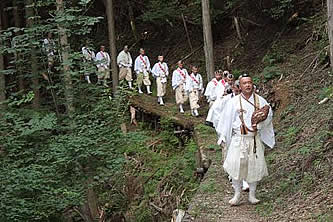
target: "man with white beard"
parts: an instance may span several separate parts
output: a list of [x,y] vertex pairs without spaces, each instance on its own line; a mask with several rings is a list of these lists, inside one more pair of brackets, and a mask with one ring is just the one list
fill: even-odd
[[273,113],[269,105],[265,99],[254,93],[254,89],[252,79],[247,75],[243,75],[240,81],[241,94],[236,96],[229,100],[224,109],[221,117],[223,122],[220,132],[219,142],[227,145],[227,154],[223,165],[224,169],[231,177],[235,193],[233,198],[228,202],[232,205],[239,205],[241,197],[241,184],[242,180],[246,180],[249,184],[249,197],[248,199],[251,204],[256,204],[260,201],[255,197],[256,185],[263,177],[268,175],[268,172],[264,156],[264,142],[268,147],[273,148],[275,144],[275,140],[272,122]]
[[163,60],[164,60],[164,57],[160,55],[159,57],[158,55],[158,60],[159,62],[154,65],[152,71],[153,76],[156,78],[157,92],[158,102],[160,105],[164,105],[163,98],[164,95],[165,97],[166,92],[167,76],[169,75],[168,66]]

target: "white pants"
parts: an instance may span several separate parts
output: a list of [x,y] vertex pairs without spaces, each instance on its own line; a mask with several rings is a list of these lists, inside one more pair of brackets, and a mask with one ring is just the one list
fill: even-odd
[[256,137],[256,153],[254,153],[254,141],[253,136],[241,135],[233,135],[231,140],[231,144],[227,149],[226,161],[225,159],[223,166],[225,171],[231,176],[233,180],[245,180],[249,183],[253,183],[261,180],[263,177],[268,175],[268,171],[264,157],[264,147],[258,135]]

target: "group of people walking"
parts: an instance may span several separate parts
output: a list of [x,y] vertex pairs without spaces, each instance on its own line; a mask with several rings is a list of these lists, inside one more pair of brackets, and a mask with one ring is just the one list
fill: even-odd
[[[198,72],[198,66],[193,65],[190,74],[187,71],[183,66],[183,62],[178,60],[176,70],[173,71],[172,76],[172,87],[175,92],[176,102],[179,107],[180,113],[184,113],[184,103],[189,100],[192,116],[199,116],[198,108],[200,107],[198,103],[200,97],[204,92],[203,81],[202,77]],[[151,69],[150,61],[143,48],[140,48],[139,53],[134,62],[134,72],[136,75],[136,85],[139,93],[142,94],[145,86],[147,94],[152,94],[151,87],[150,75],[155,78],[157,89],[157,101],[160,105],[164,105],[164,97],[166,94],[166,89],[169,73],[169,69],[168,65],[164,60],[164,55],[159,55],[156,62]],[[105,51],[105,47],[101,46],[99,52],[95,55],[94,51],[87,47],[82,47],[82,52],[86,62],[96,64],[98,71],[97,73],[98,77],[98,83],[107,86],[107,81],[110,77],[110,55]],[[127,45],[123,49],[117,56],[117,64],[119,67],[119,80],[126,80],[130,89],[134,89],[132,69],[133,61]],[[87,71],[85,78],[89,84],[91,83],[89,75],[91,74]]]
[[[228,202],[232,205],[239,205],[241,200],[241,191],[248,189],[249,193],[248,201],[252,204],[256,204],[260,201],[255,197],[257,183],[264,177],[268,175],[268,172],[264,156],[265,145],[272,148],[275,144],[275,140],[272,122],[272,110],[266,100],[257,94],[251,77],[246,74],[241,75],[236,81],[233,74],[227,71],[217,70],[214,77],[207,85],[206,90],[204,90],[202,76],[198,73],[199,69],[197,65],[192,65],[190,74],[185,68],[182,61],[178,61],[176,69],[172,72],[172,88],[175,93],[175,99],[180,113],[184,113],[184,103],[189,100],[191,112],[192,116],[199,116],[199,100],[201,96],[205,96],[210,108],[206,119],[206,123],[214,127],[218,136],[218,144],[222,146],[223,160],[223,167],[231,179],[234,190],[234,197]],[[134,62],[134,71],[136,75],[136,84],[139,94],[143,93],[143,86],[145,86],[147,94],[152,94],[151,89],[150,72],[156,80],[157,92],[157,100],[160,105],[164,105],[164,97],[166,93],[166,86],[169,74],[169,68],[162,55],[158,56],[157,61],[151,69],[149,58],[145,54],[145,50],[141,48]],[[94,60],[98,68],[98,81],[106,85],[105,80],[110,76],[109,71],[110,57],[104,50],[104,46],[102,46],[94,59],[94,54],[86,48],[82,48],[82,52],[85,56],[86,60]],[[117,63],[120,69],[119,75],[119,79],[127,81],[129,88],[133,89],[132,58],[126,45],[117,57]],[[86,75],[87,82],[90,82],[89,75]]]

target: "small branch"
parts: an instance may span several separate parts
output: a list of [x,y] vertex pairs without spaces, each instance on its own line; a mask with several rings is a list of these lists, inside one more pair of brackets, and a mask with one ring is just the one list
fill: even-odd
[[163,213],[163,209],[157,206],[152,202],[149,202],[149,205],[155,208],[158,212]]
[[255,25],[259,27],[264,27],[264,25],[260,24],[257,23],[253,21],[246,18],[240,17],[239,16],[240,19],[245,21],[251,24]]
[[199,51],[203,46],[202,44],[201,46],[197,48],[189,54],[180,60],[182,60],[182,61],[187,59],[192,56],[195,52]]

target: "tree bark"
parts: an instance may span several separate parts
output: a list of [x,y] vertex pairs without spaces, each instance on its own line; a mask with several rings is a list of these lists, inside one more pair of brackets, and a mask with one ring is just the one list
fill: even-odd
[[113,8],[113,0],[107,0],[106,3],[106,11],[108,23],[109,43],[111,50],[111,62],[112,76],[112,80],[113,92],[115,93],[119,84],[118,70],[116,58],[117,58],[116,40],[115,35],[115,24]]
[[[19,91],[24,90],[24,80],[22,70],[22,66],[20,62],[21,57],[21,53],[16,53],[15,59],[15,63],[16,71],[18,79],[18,85]],[[15,23],[15,27],[19,28],[22,26],[22,22],[19,11],[20,7],[20,5],[17,0],[13,0],[13,12]],[[15,34],[17,35],[16,36],[20,35],[20,32],[19,32]]]
[[136,27],[135,20],[134,16],[133,9],[131,2],[131,0],[127,0],[128,5],[128,9],[130,21],[130,23],[132,31],[135,41],[139,40],[138,39],[138,37]]
[[210,1],[208,0],[202,0],[202,14],[203,28],[204,44],[204,48],[206,64],[206,69],[208,81],[210,81],[214,76],[214,60],[213,43],[210,13]]
[[328,33],[330,49],[330,66],[333,73],[333,0],[327,0],[327,4],[328,22]]
[[[2,103],[4,103],[6,99],[6,95],[5,75],[2,73],[0,73],[0,109],[4,109],[5,108],[5,104]],[[0,2],[0,31],[4,29],[3,22],[2,23],[3,17],[3,2]],[[3,71],[5,68],[4,59],[3,54],[0,54],[0,71]],[[1,41],[0,44],[2,44]]]
[[[40,98],[39,81],[38,77],[40,76],[38,74],[37,57],[36,49],[32,44],[31,49],[31,64],[32,82],[32,86],[34,94],[33,105],[34,108],[37,109],[40,107]],[[27,0],[26,7],[26,22],[28,27],[31,29],[34,23],[33,19],[34,15],[34,8],[30,5],[33,5],[34,1],[35,0]]]
[[[62,63],[64,75],[64,80],[65,94],[67,113],[71,116],[74,112],[75,111],[73,99],[73,85],[70,70],[69,51],[70,47],[68,41],[66,30],[61,24],[58,24],[58,31],[60,39],[61,53],[62,59]],[[64,12],[64,4],[63,0],[56,0],[57,6],[57,15],[61,16]]]

